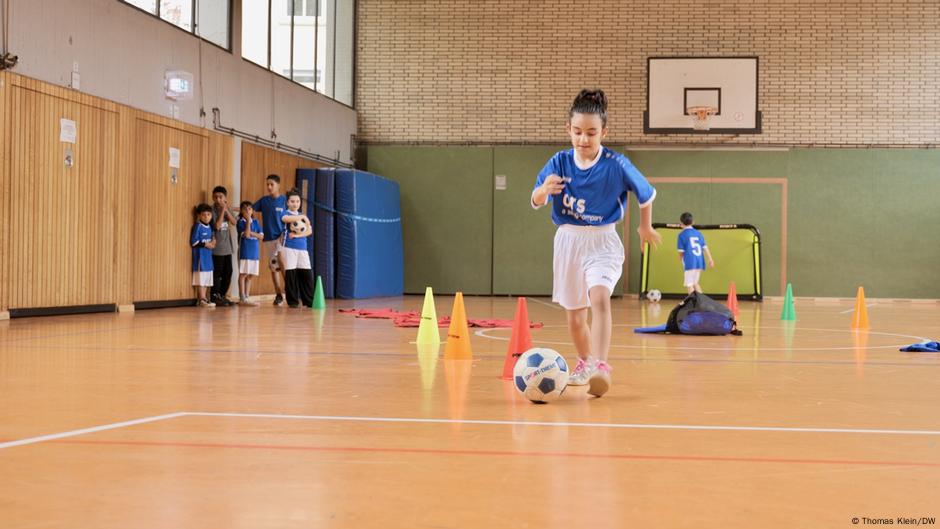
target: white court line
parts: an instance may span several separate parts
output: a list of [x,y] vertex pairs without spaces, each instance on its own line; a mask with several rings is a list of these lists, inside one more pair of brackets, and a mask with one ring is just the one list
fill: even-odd
[[699,430],[714,431],[746,431],[769,432],[810,433],[882,434],[899,435],[919,435],[940,436],[940,430],[912,430],[790,427],[738,426],[705,425],[656,424],[562,422],[449,419],[341,416],[300,415],[292,415],[253,413],[230,413],[188,412],[184,415],[193,416],[246,418],[340,421],[393,423],[465,424],[477,425],[545,426],[552,427],[577,427],[623,429]]
[[552,308],[558,310],[564,310],[562,307],[554,303],[552,303],[546,302],[536,298],[526,298],[526,299]]
[[169,414],[149,417],[86,428],[45,435],[0,443],[0,449],[39,443],[47,441],[59,439],[115,429],[141,424],[153,422],[185,416],[187,414],[183,412]]
[[275,419],[392,423],[493,425],[510,426],[529,426],[628,429],[719,431],[781,432],[788,433],[818,433],[940,436],[940,430],[859,429],[855,428],[770,427],[766,426],[683,425],[679,424],[640,424],[618,423],[562,422],[488,420],[378,417],[301,415],[248,413],[178,412],[74,430],[0,443],[0,449],[33,444],[136,425],[189,416],[204,417],[254,418]]

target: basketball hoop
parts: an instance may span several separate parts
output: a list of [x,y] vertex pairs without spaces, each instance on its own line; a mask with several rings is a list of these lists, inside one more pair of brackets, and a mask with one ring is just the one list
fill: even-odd
[[717,108],[709,106],[696,106],[685,109],[687,113],[692,119],[694,130],[706,131],[710,129],[709,122],[709,117],[716,114],[719,110]]

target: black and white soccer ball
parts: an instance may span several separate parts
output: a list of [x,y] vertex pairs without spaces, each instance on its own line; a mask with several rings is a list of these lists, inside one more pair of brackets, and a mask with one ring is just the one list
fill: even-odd
[[656,289],[654,289],[647,292],[646,296],[649,301],[655,303],[659,302],[662,298],[662,292]]
[[567,386],[569,375],[568,365],[563,357],[556,351],[544,348],[534,348],[523,353],[517,361],[514,370],[514,384],[518,391],[531,401],[535,403],[545,403],[555,400],[561,396]]
[[292,233],[300,235],[306,234],[309,228],[307,223],[303,221],[294,221],[290,223],[290,229]]

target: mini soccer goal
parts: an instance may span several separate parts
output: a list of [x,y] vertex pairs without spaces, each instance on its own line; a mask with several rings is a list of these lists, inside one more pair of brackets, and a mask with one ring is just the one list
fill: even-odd
[[[762,301],[761,244],[760,231],[750,224],[732,224],[728,225],[694,225],[701,232],[716,264],[715,268],[706,268],[701,277],[700,284],[705,294],[711,296],[727,295],[730,283],[734,282],[738,298]],[[640,296],[642,300],[650,290],[659,290],[664,297],[680,298],[686,296],[687,290],[683,284],[683,266],[678,257],[677,248],[678,236],[682,229],[681,224],[670,224],[654,223],[654,228],[662,235],[662,244],[656,249],[650,249],[649,245],[644,245],[640,282]]]

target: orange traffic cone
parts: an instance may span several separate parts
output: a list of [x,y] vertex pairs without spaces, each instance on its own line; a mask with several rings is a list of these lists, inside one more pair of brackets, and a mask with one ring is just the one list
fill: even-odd
[[529,321],[527,311],[526,297],[518,297],[517,308],[512,329],[512,333],[503,368],[501,379],[510,380],[513,378],[513,372],[517,360],[522,353],[532,348],[532,342],[529,327]]
[[860,286],[857,292],[857,296],[851,324],[851,329],[869,329],[870,327],[865,299],[864,288]]
[[[459,420],[463,418],[466,405],[469,384],[472,368],[472,361],[468,359],[454,360],[450,360],[444,359],[445,380],[447,387],[449,404],[448,408],[452,419]],[[460,422],[452,423],[453,430],[460,430],[462,426]]]
[[732,313],[736,320],[739,316],[739,312],[738,303],[736,292],[736,286],[733,281],[729,283],[729,288],[727,302],[727,306]]
[[447,339],[445,347],[444,360],[468,359],[472,359],[472,353],[469,333],[462,293],[457,292],[455,297]]

